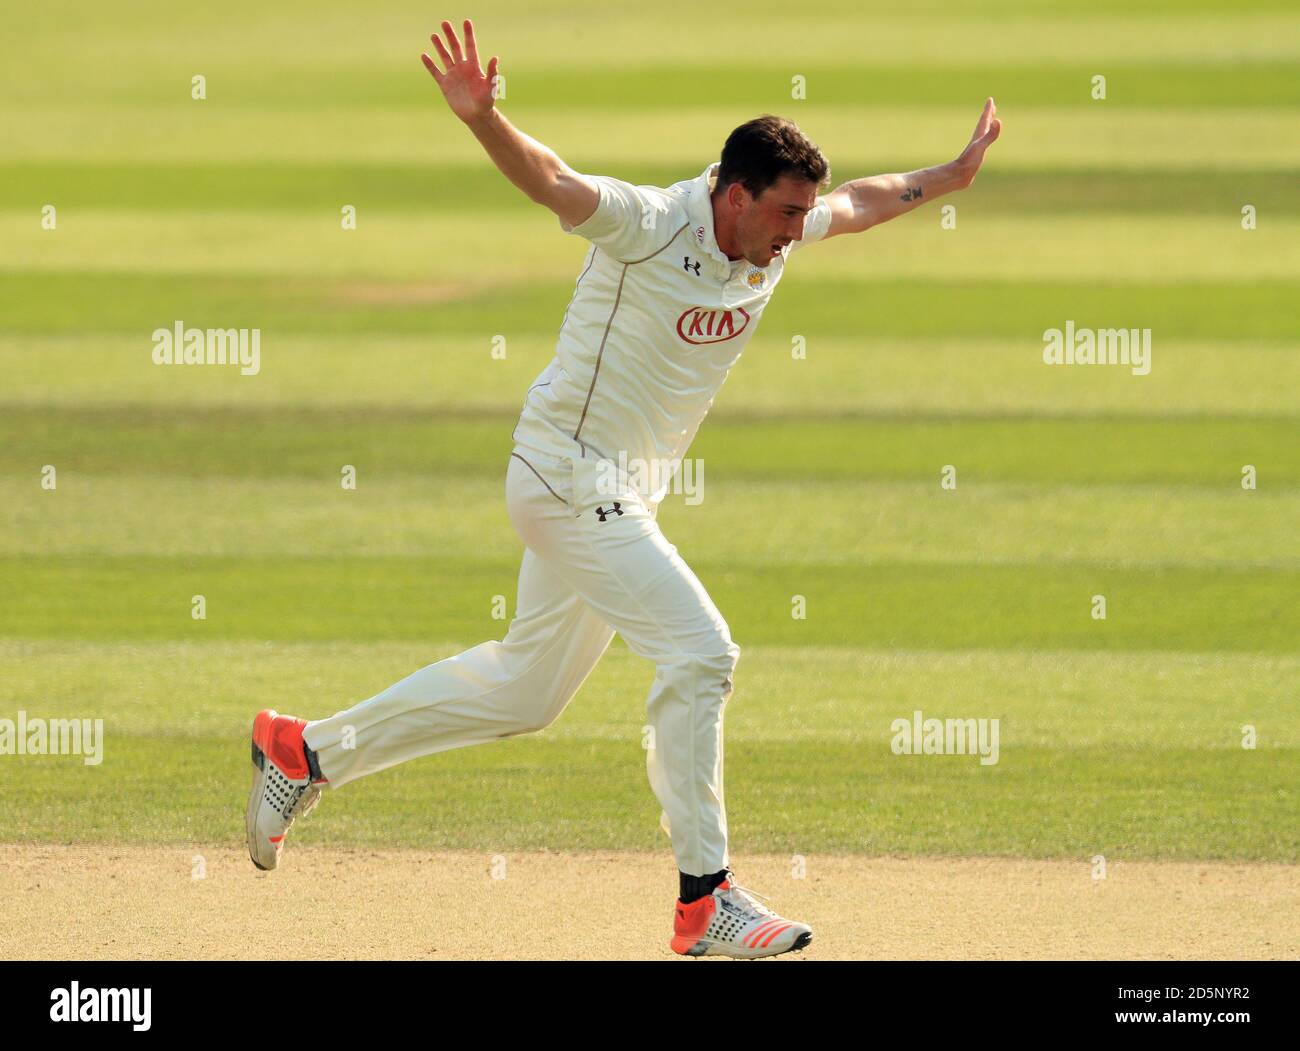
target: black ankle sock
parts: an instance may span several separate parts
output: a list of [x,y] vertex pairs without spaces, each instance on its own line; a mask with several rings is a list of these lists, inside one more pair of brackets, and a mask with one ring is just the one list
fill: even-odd
[[716,873],[703,876],[694,876],[679,872],[680,880],[680,899],[683,904],[688,904],[712,893],[715,888],[727,879],[728,873],[725,869]]
[[304,754],[308,765],[310,776],[313,781],[319,781],[324,779],[319,766],[316,752],[309,747],[304,740],[303,745]]

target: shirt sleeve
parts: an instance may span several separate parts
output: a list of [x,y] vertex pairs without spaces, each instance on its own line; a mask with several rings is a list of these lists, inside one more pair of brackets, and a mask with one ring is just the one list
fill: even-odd
[[814,206],[806,215],[802,239],[791,243],[789,252],[792,253],[800,248],[813,243],[822,239],[828,231],[831,220],[831,208],[824,197],[819,196]]
[[644,258],[662,248],[674,231],[670,228],[673,199],[659,187],[636,186],[609,176],[589,176],[598,186],[600,197],[595,212],[580,225],[571,226],[560,220],[562,230],[585,238],[619,261],[628,262]]

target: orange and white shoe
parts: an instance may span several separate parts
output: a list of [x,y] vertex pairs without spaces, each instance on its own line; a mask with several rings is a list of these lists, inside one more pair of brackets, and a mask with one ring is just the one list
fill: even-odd
[[251,859],[260,870],[271,870],[277,867],[282,852],[284,838],[296,819],[309,813],[319,801],[324,778],[313,779],[304,750],[303,729],[307,720],[281,715],[270,709],[261,712],[255,717],[252,735],[252,758],[255,769],[246,815],[247,842]]
[[711,893],[689,904],[678,901],[675,908],[674,931],[669,947],[678,954],[690,956],[718,955],[746,959],[760,958],[803,949],[811,942],[812,932],[810,926],[780,917],[756,900],[758,895],[734,884],[729,877]]

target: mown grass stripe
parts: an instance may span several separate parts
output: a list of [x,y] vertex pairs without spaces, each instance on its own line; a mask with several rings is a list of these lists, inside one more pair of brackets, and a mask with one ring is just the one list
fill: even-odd
[[[752,65],[695,67],[678,65],[622,70],[591,70],[576,78],[569,70],[517,72],[510,82],[517,108],[526,112],[531,104],[579,109],[616,103],[633,109],[692,108],[707,98],[708,105],[750,106],[760,113],[770,107],[791,110],[791,77],[802,75],[806,97],[796,105],[812,107],[878,105],[964,105],[992,95],[1004,113],[1039,106],[1093,106],[1092,78],[1101,71],[1106,77],[1105,105],[1121,112],[1128,106],[1191,106],[1210,109],[1221,106],[1286,107],[1300,104],[1300,62],[1116,63],[1054,66],[876,65],[830,66],[789,63],[757,73]],[[391,94],[374,100],[395,102],[409,93],[394,80]],[[314,102],[304,85],[301,103]],[[700,91],[703,76],[708,80],[707,97]]]
[[[555,334],[572,281],[496,286],[484,274],[460,289],[432,283],[402,288],[399,296],[366,282],[224,277],[168,271],[128,274],[90,270],[35,274],[10,270],[0,273],[0,331],[8,333],[138,332],[143,348],[152,347],[151,332],[180,320],[193,327],[261,328],[263,354],[272,352],[276,336],[289,333],[454,334],[485,340],[493,335]],[[1077,328],[1151,328],[1155,340],[1182,338],[1228,342],[1300,340],[1300,312],[1294,311],[1295,284],[1286,281],[1100,284],[1067,282],[891,280],[878,281],[802,280],[793,271],[763,316],[767,336],[849,337],[868,331],[872,338],[954,336],[978,338],[1013,337],[1041,348],[1042,333],[1072,320]]]
[[[1300,653],[1300,571],[1167,568],[1147,571],[1090,566],[984,566],[900,564],[767,566],[698,561],[692,566],[726,615],[737,643],[954,649],[1230,651],[1268,653]],[[12,638],[329,640],[459,638],[468,644],[505,634],[505,625],[490,618],[493,595],[513,595],[519,561],[479,562],[462,559],[354,558],[343,555],[332,558],[0,558],[0,578],[11,596],[0,613],[0,635]],[[1092,619],[1094,595],[1107,597],[1107,620]],[[205,596],[206,620],[191,619],[191,598]],[[794,595],[806,598],[807,619],[792,618]]]
[[[246,210],[290,213],[321,212],[336,226],[340,204],[351,202],[367,214],[535,212],[539,209],[483,162],[468,164],[341,163],[337,162],[228,164],[70,162],[0,162],[0,209],[35,211],[52,200],[74,221],[77,211],[124,210],[156,213]],[[1047,167],[1026,171],[990,166],[978,176],[977,189],[961,198],[963,214],[1063,215],[1081,213],[1238,215],[1243,202],[1254,204],[1261,215],[1300,215],[1299,171],[1206,170],[1084,170]],[[648,159],[643,163],[587,161],[584,169],[639,184],[666,186],[699,173]],[[879,157],[871,173],[834,169],[834,184],[872,173],[911,170],[917,159]]]
[[[1257,492],[1229,486],[1008,484],[984,481],[943,492],[932,478],[922,481],[740,479],[688,463],[690,490],[669,495],[657,518],[665,533],[695,560],[783,566],[904,562],[958,564],[1110,567],[1143,570],[1163,568],[1300,568],[1294,532],[1300,517],[1300,487],[1280,488],[1268,474]],[[35,486],[33,472],[0,478],[0,554],[11,556],[324,557],[403,557],[507,561],[517,556],[520,543],[506,513],[500,469],[477,476],[427,475],[375,478],[363,470],[357,491],[343,491],[333,478],[64,474],[57,497]],[[239,530],[213,530],[210,523],[227,519],[231,507],[240,508]]]
[[[1300,855],[1291,794],[1300,775],[1300,750],[1273,750],[1266,764],[1252,750],[1151,749],[1146,741],[1160,736],[1159,723],[1133,733],[1137,744],[1091,748],[1022,747],[1003,737],[997,766],[981,766],[976,756],[898,757],[886,745],[849,741],[729,741],[727,749],[727,798],[732,849],[739,852],[1046,857],[1295,861]],[[623,742],[541,735],[439,754],[360,780],[331,798],[293,832],[297,845],[478,850],[664,850],[657,805],[646,784],[639,732],[641,714]],[[0,766],[0,791],[8,803],[0,817],[0,833],[7,842],[48,843],[53,829],[80,843],[239,843],[237,790],[250,776],[243,728],[200,741],[114,736],[106,725],[105,762],[85,767],[79,757],[27,758]]]
[[[747,644],[743,654],[744,677],[727,728],[729,741],[835,740],[887,745],[893,719],[918,707],[946,715],[958,701],[999,717],[1016,745],[1068,750],[1132,745],[1135,733],[1144,733],[1148,749],[1240,749],[1243,721],[1268,727],[1257,743],[1260,754],[1300,746],[1300,722],[1290,718],[1300,657],[1218,653],[861,649]],[[132,642],[0,639],[0,705],[28,700],[32,716],[83,715],[88,699],[117,735],[145,738],[160,736],[159,712],[177,716],[165,735],[181,741],[237,735],[246,729],[250,700],[273,683],[295,681],[305,699],[297,714],[308,716],[362,698],[419,668],[460,652],[461,645],[443,640],[249,644],[246,640]],[[618,741],[640,736],[639,707],[652,679],[652,666],[616,638],[575,701],[546,735]]]
[[[762,64],[714,63],[705,49],[697,60],[674,63],[630,62],[622,68],[546,68],[518,60],[510,66],[505,104],[513,111],[560,107],[575,112],[614,105],[627,112],[672,109],[682,111],[703,106],[747,106],[757,113],[777,109],[874,105],[943,106],[976,105],[989,95],[1007,112],[1045,106],[1093,106],[1092,78],[1100,72],[1107,77],[1106,106],[1120,112],[1129,106],[1261,107],[1278,108],[1300,104],[1300,63],[1292,61],[1176,61],[1080,63],[1042,64],[873,63],[833,64],[780,56]],[[436,101],[427,82],[409,65],[353,62],[326,67],[324,76],[285,77],[283,67],[230,63],[209,74],[221,83],[220,102],[225,106],[265,109],[271,99],[279,110],[310,111],[326,106],[428,108]],[[110,89],[104,97],[118,103],[156,102],[165,96],[159,87],[169,79],[185,79],[162,68],[152,80],[135,79]],[[802,76],[805,94],[796,103],[792,96],[792,77]]]
[[[1295,417],[1059,418],[1016,415],[975,418],[896,415],[820,418],[811,413],[766,420],[729,419],[721,412],[702,427],[689,455],[704,459],[716,478],[934,481],[945,464],[956,465],[961,485],[1000,481],[1040,482],[1048,484],[1133,483],[1202,485],[1240,493],[1241,466],[1252,463],[1268,487],[1300,483],[1300,448]],[[12,476],[33,477],[44,463],[58,466],[64,484],[74,484],[79,472],[105,476],[152,471],[192,477],[317,477],[337,487],[341,465],[353,464],[368,478],[451,475],[487,477],[505,469],[515,414],[452,415],[408,407],[390,411],[304,410],[270,407],[247,411],[140,406],[121,409],[7,409],[0,418],[0,470]]]
[[[719,394],[710,419],[796,420],[814,415],[888,419],[906,414],[925,419],[1015,417],[1066,418],[1284,416],[1300,414],[1300,347],[1285,343],[1235,344],[1228,353],[1221,344],[1180,341],[1170,348],[1161,343],[1150,375],[1138,377],[1123,369],[1046,367],[1039,346],[1008,341],[961,338],[907,340],[862,336],[806,341],[804,360],[761,328]],[[174,412],[301,410],[416,411],[435,418],[514,417],[524,392],[555,353],[554,339],[542,335],[511,340],[506,358],[492,357],[490,342],[422,335],[366,337],[362,355],[355,337],[292,336],[280,338],[255,381],[230,370],[155,368],[137,335],[120,333],[50,336],[0,335],[0,366],[10,385],[0,393],[0,415],[24,407],[150,411],[150,405]]]

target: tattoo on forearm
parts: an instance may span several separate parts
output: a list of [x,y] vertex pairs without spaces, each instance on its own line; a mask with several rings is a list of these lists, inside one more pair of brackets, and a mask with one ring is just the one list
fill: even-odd
[[909,187],[900,197],[901,200],[908,201],[919,199],[923,197],[923,190],[919,187]]

